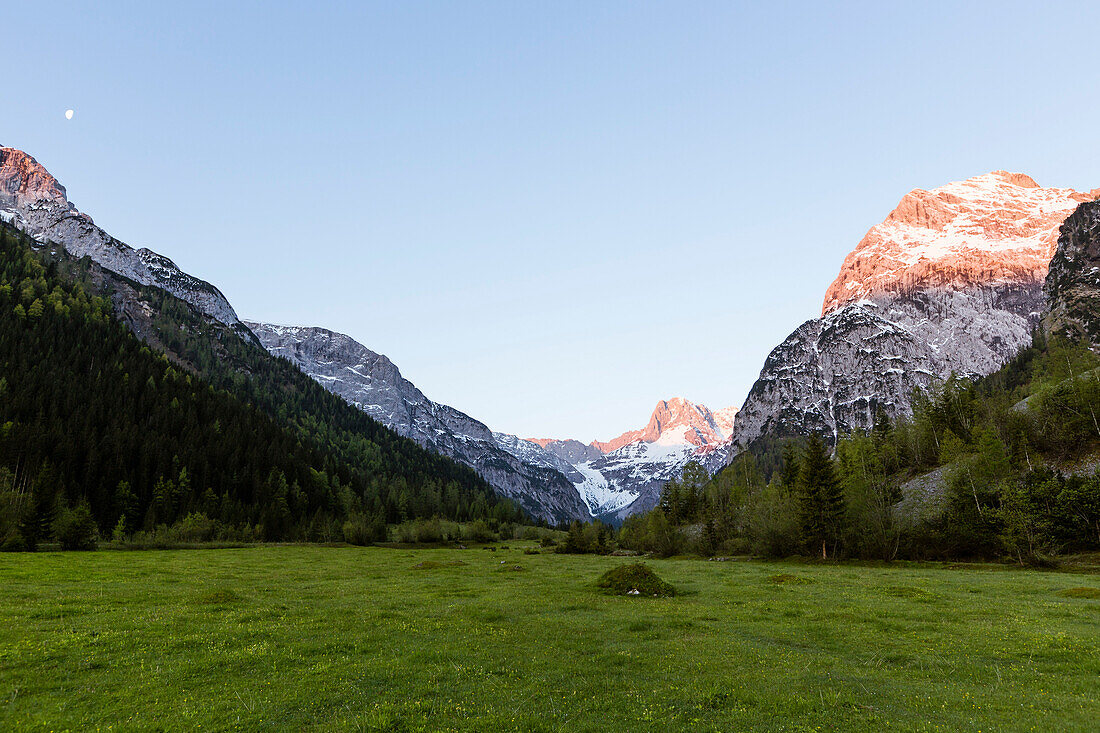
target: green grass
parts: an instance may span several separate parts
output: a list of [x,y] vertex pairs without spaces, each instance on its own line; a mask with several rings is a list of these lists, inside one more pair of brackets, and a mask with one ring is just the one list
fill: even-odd
[[[524,554],[518,545],[501,552],[293,546],[211,550],[17,554],[0,555],[0,730],[224,730],[769,730],[1093,730],[1100,717],[1100,599],[1059,595],[1068,588],[1100,588],[1100,575],[930,566],[867,567],[843,565],[647,560],[679,593],[674,599],[609,596],[594,583],[621,558]],[[525,572],[498,572],[521,561]]]

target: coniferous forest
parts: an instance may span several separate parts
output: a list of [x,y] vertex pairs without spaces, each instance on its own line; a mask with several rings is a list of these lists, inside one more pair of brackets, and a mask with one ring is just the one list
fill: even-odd
[[[176,527],[182,537],[206,540],[370,540],[385,536],[385,524],[434,515],[461,520],[515,521],[523,516],[508,500],[498,497],[472,470],[430,452],[391,431],[323,389],[285,360],[277,359],[162,290],[142,287],[1,225],[0,234],[0,454],[0,544],[10,549],[33,549],[39,542],[56,540],[66,547],[85,546],[97,535],[118,537]],[[115,310],[124,307],[121,291],[140,296],[141,308],[130,308],[131,329],[119,322]]]
[[1024,564],[1042,564],[1053,556],[1100,550],[1100,474],[1094,460],[1100,441],[1100,358],[1084,346],[1036,334],[1033,345],[996,373],[974,381],[951,377],[929,392],[914,395],[912,415],[892,420],[880,415],[872,430],[842,436],[832,448],[819,437],[770,438],[753,445],[713,478],[690,464],[681,479],[665,485],[660,505],[648,514],[627,518],[620,534],[620,545],[665,555],[694,551],[705,555],[748,552],[768,556],[853,557],[875,559],[1012,559]]

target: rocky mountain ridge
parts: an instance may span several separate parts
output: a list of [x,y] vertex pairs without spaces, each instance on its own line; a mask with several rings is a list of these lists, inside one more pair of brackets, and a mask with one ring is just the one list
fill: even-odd
[[102,267],[142,284],[160,287],[192,305],[205,315],[232,327],[244,338],[251,340],[251,334],[240,324],[236,313],[225,297],[216,287],[179,269],[170,259],[148,249],[135,249],[113,237],[96,225],[90,216],[81,212],[68,200],[66,189],[33,157],[16,148],[0,147],[0,217],[41,242],[51,241],[61,245],[75,257],[87,256]]
[[733,426],[731,456],[762,435],[836,434],[871,426],[879,409],[891,416],[908,413],[912,393],[952,374],[975,376],[992,373],[1027,345],[1044,309],[1042,285],[1061,224],[1079,205],[1099,193],[1043,188],[1027,175],[998,171],[927,191],[916,189],[905,196],[884,222],[872,228],[843,263],[840,273],[825,295],[821,317],[806,321],[770,353]]
[[271,354],[286,358],[317,382],[388,427],[434,452],[450,457],[473,468],[501,494],[512,499],[534,517],[541,517],[552,523],[589,517],[588,509],[564,472],[576,473],[571,467],[535,445],[501,433],[495,434],[483,423],[451,407],[432,401],[401,375],[400,370],[386,357],[372,351],[348,336],[318,327],[284,326],[248,321],[247,325]]

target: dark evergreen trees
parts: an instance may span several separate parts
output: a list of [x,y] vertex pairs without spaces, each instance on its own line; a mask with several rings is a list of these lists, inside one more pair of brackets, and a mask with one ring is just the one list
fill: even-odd
[[799,505],[799,516],[803,542],[813,552],[820,548],[822,559],[827,558],[830,545],[835,549],[843,531],[844,501],[834,462],[821,438],[815,435],[807,441],[802,458],[796,486]]
[[[0,225],[0,490],[0,508],[17,516],[4,522],[0,545],[29,547],[59,538],[58,516],[71,520],[76,507],[84,502],[101,537],[190,521],[192,527],[208,521],[258,539],[316,539],[330,536],[352,514],[367,517],[366,523],[439,515],[458,520],[486,518],[512,522],[523,516],[470,469],[420,448],[324,390],[285,360],[277,359],[160,289],[140,287],[84,261],[74,261],[58,248],[42,247],[7,225]],[[116,308],[124,308],[129,329],[115,318]]]

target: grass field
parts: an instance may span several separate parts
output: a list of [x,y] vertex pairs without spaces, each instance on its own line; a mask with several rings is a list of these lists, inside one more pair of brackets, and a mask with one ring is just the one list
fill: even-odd
[[0,555],[0,730],[223,730],[817,730],[1096,730],[1100,716],[1100,599],[1059,593],[1074,588],[1100,588],[1100,576],[976,567],[905,566],[891,567],[652,559],[648,564],[682,593],[665,599],[604,596],[592,583],[621,558],[524,554],[514,545],[504,551],[287,546],[213,550],[18,554]]

